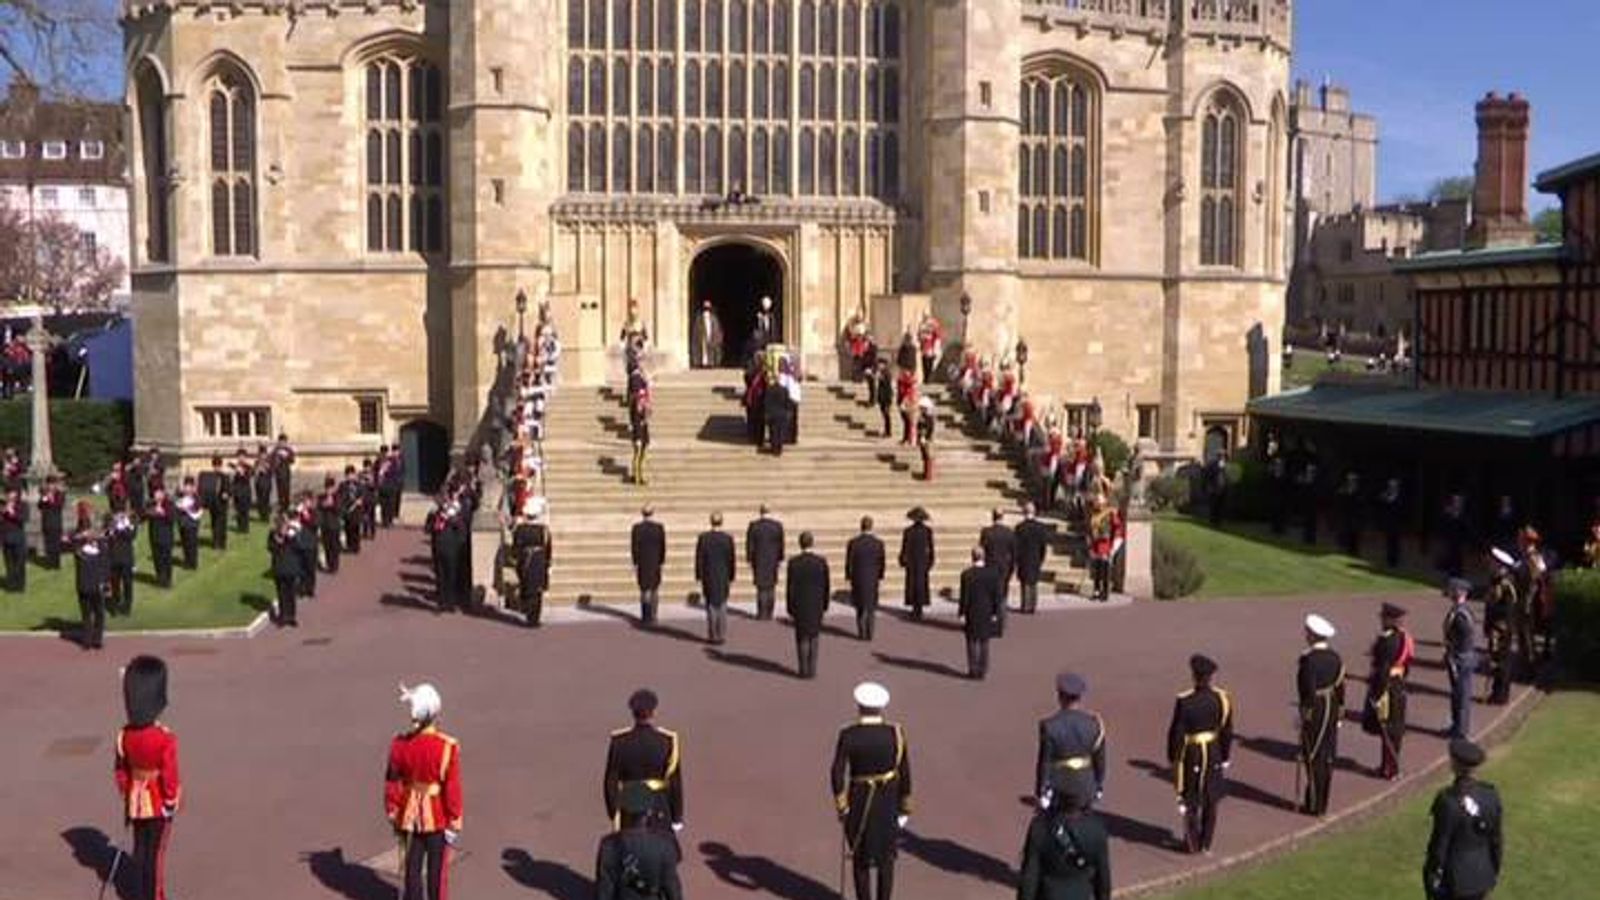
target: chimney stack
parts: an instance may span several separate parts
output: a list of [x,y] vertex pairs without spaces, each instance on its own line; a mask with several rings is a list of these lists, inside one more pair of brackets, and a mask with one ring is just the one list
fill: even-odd
[[1529,179],[1527,149],[1529,135],[1530,105],[1520,94],[1514,92],[1503,98],[1491,91],[1476,107],[1478,146],[1472,219],[1467,242],[1470,249],[1528,246],[1534,243],[1534,232],[1528,217],[1527,194]]

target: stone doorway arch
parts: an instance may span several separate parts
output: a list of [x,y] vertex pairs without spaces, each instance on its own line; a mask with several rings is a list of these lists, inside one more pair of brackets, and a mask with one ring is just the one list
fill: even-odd
[[709,303],[721,323],[723,339],[719,348],[720,368],[740,367],[756,345],[756,327],[761,298],[770,296],[772,303],[773,333],[766,336],[767,342],[784,342],[790,330],[795,304],[791,303],[787,268],[782,252],[759,239],[732,237],[708,241],[696,250],[687,269],[686,339],[692,368],[696,362],[697,324],[703,305]]

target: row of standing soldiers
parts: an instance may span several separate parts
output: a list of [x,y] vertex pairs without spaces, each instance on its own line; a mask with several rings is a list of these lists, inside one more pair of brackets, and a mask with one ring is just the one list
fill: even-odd
[[470,611],[475,605],[472,563],[472,538],[473,520],[481,502],[482,490],[478,474],[469,466],[460,466],[451,472],[424,521],[424,530],[428,536],[437,612]]

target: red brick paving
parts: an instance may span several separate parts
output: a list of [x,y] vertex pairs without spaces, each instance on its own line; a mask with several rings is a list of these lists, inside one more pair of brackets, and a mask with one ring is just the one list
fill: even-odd
[[[452,878],[456,898],[588,898],[595,841],[605,826],[599,784],[607,733],[626,723],[625,697],[636,686],[650,684],[662,695],[661,723],[683,732],[687,794],[684,877],[690,897],[832,898],[837,884],[839,839],[825,779],[836,728],[851,716],[850,686],[865,676],[886,682],[910,738],[917,806],[901,858],[900,897],[1007,897],[1027,816],[1036,719],[1053,708],[1052,675],[1067,666],[1088,675],[1090,704],[1109,721],[1111,762],[1104,809],[1113,830],[1116,881],[1122,886],[1180,872],[1193,862],[1170,848],[1175,806],[1161,761],[1167,716],[1191,651],[1204,650],[1220,660],[1222,682],[1236,693],[1240,737],[1217,847],[1219,857],[1245,851],[1309,823],[1286,808],[1292,791],[1290,700],[1301,616],[1313,607],[1333,618],[1351,673],[1363,672],[1378,601],[1225,601],[1082,610],[1013,618],[1006,638],[996,642],[990,680],[977,685],[950,675],[963,664],[962,637],[945,625],[885,621],[871,647],[841,636],[825,638],[817,682],[793,679],[791,634],[779,625],[734,619],[726,654],[708,653],[695,621],[673,622],[665,635],[636,631],[608,616],[534,632],[502,623],[425,611],[414,597],[427,577],[417,534],[387,534],[344,569],[302,613],[303,628],[242,641],[113,638],[102,654],[85,654],[66,641],[7,640],[0,651],[0,728],[4,729],[0,896],[41,900],[91,896],[110,857],[105,838],[125,843],[110,776],[112,734],[121,720],[118,668],[135,652],[165,653],[173,668],[169,723],[180,733],[187,798],[171,844],[170,876],[175,898],[391,898],[391,881],[361,864],[391,848],[379,801],[386,740],[403,722],[395,685],[432,679],[445,696],[444,726],[463,740],[467,807],[462,856]],[[1428,662],[1437,647],[1424,646],[1411,709],[1415,725],[1435,729],[1446,716],[1442,673]],[[1361,772],[1343,771],[1334,782],[1336,810],[1374,795],[1384,786]],[[1376,741],[1347,726],[1341,749],[1353,767],[1376,762]],[[1438,737],[1415,732],[1405,750],[1409,769],[1442,755]],[[1410,601],[1418,635],[1432,635],[1443,602],[1421,597]]]

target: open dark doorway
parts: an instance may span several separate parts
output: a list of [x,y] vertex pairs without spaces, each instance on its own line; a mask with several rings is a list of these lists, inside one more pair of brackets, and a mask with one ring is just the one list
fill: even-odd
[[413,420],[400,428],[400,441],[404,471],[404,489],[409,492],[434,493],[448,476],[450,447],[448,432],[442,425],[426,420]]
[[709,302],[721,325],[722,339],[719,356],[721,367],[739,367],[755,348],[757,319],[763,297],[771,297],[772,334],[766,336],[767,342],[781,342],[783,338],[784,283],[781,263],[775,254],[750,244],[731,243],[710,248],[695,258],[690,271],[689,345],[692,353],[698,343],[697,324],[704,303]]

